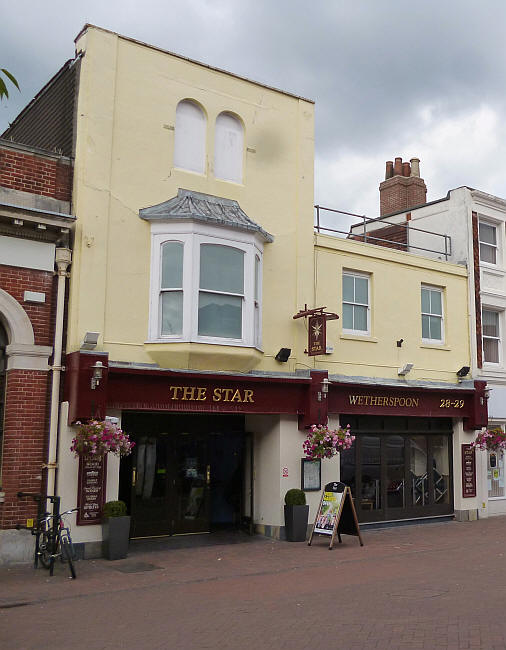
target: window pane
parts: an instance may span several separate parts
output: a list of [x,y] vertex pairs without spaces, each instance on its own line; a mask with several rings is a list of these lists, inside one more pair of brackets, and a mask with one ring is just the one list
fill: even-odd
[[479,223],[479,240],[486,243],[496,245],[496,227],[483,223]]
[[260,260],[258,256],[255,256],[255,288],[254,297],[255,301],[258,301],[259,297],[260,277]]
[[161,310],[162,314],[161,321],[161,335],[177,335],[182,333],[183,309],[183,291],[170,291],[161,294]]
[[431,316],[429,317],[430,327],[430,339],[437,340],[442,340],[441,329],[441,320],[439,317]]
[[161,284],[161,288],[182,288],[183,262],[183,244],[179,242],[168,242],[162,245],[162,263]]
[[431,301],[431,308],[430,313],[437,315],[442,315],[442,292],[435,290],[430,291]]
[[353,326],[353,306],[348,304],[343,304],[343,310],[342,314],[343,318],[343,328],[350,330],[354,329]]
[[499,314],[496,312],[485,310],[484,309],[482,313],[483,327],[483,335],[488,336],[499,337],[499,327],[498,318]]
[[433,468],[433,473],[434,503],[445,504],[450,502],[449,480],[450,474],[449,448],[448,441],[448,436],[432,436]]
[[483,345],[484,361],[494,363],[499,363],[499,343],[497,339],[491,339],[483,338]]
[[422,288],[421,291],[421,311],[426,314],[430,313],[430,292],[428,289]]
[[493,264],[496,264],[496,248],[485,244],[480,244],[480,260],[486,262]]
[[202,244],[200,255],[200,288],[203,289],[242,294],[244,290],[244,252],[238,249],[221,245],[207,244]]
[[430,337],[429,319],[430,317],[426,315],[422,315],[422,338],[427,339],[431,338]]
[[355,306],[354,309],[354,330],[367,331],[367,307]]
[[240,339],[242,336],[242,298],[233,296],[227,296],[212,294],[201,292],[199,295],[199,304],[198,331],[199,335],[208,336]]
[[343,300],[349,302],[354,302],[354,277],[347,275],[343,275]]
[[413,505],[426,505],[428,502],[428,491],[427,460],[428,456],[427,451],[427,437],[421,436],[412,436],[408,439],[408,443],[410,451],[410,475],[411,483],[410,487],[411,493],[411,497]]
[[368,304],[368,280],[365,278],[361,278],[355,277],[355,302],[364,304]]

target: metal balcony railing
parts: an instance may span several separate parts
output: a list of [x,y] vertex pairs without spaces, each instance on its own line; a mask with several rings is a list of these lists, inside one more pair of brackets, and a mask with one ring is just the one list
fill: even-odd
[[[447,262],[452,253],[451,239],[449,235],[414,227],[410,221],[399,222],[391,221],[392,217],[372,219],[365,216],[321,206],[315,204],[315,232],[338,236],[381,246],[403,250],[409,252],[419,252],[443,257]],[[342,229],[328,225],[323,225],[323,221],[337,227],[344,222],[348,229]],[[434,249],[429,241],[437,242]],[[356,224],[351,220],[357,220]]]

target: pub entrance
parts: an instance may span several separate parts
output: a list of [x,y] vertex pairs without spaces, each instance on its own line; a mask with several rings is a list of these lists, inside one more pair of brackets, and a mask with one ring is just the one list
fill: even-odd
[[133,454],[122,460],[120,470],[120,498],[126,502],[132,519],[131,534],[133,538],[211,532],[218,529],[239,527],[246,523],[246,497],[249,491],[246,479],[250,474],[246,464],[251,462],[251,439],[244,432],[244,417],[239,415],[188,414],[123,412],[122,427],[136,443]]
[[452,428],[451,418],[380,417],[368,416],[340,416],[341,425],[349,424],[356,439],[351,449],[341,453],[341,481],[350,486],[358,516],[360,522],[388,521],[449,514],[453,513]]

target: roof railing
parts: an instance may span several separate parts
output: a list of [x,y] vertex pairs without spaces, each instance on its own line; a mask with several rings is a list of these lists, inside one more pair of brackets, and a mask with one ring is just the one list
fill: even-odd
[[[422,253],[430,253],[443,256],[446,262],[452,253],[451,239],[449,235],[414,227],[410,221],[400,222],[391,221],[383,217],[372,219],[365,216],[331,208],[327,208],[320,205],[315,205],[315,223],[314,228],[317,233],[328,234],[335,236],[344,236],[349,239],[380,246],[398,249],[408,252],[422,251]],[[331,218],[335,219],[335,215],[342,215],[348,219],[358,219],[359,223],[351,223],[346,230],[322,225],[322,218],[328,217],[327,213],[332,213]],[[441,247],[436,249],[420,244],[423,237],[428,235],[437,238],[436,241],[441,242]],[[397,235],[398,239],[393,238]]]

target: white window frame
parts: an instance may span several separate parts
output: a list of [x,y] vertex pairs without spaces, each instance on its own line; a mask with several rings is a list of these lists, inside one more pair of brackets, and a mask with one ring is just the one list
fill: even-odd
[[[152,239],[151,252],[151,275],[150,308],[148,330],[148,343],[177,342],[194,342],[232,346],[255,347],[261,350],[261,334],[262,282],[258,288],[258,297],[255,301],[255,267],[257,263],[259,279],[262,278],[263,245],[259,236],[255,233],[242,232],[221,226],[217,228],[206,224],[193,223],[153,223],[151,230]],[[244,251],[244,293],[242,307],[242,336],[238,339],[198,335],[198,314],[200,286],[200,244],[211,244],[227,246]],[[162,244],[171,241],[183,242],[183,323],[181,335],[161,335],[161,309],[160,288]]]
[[[438,314],[430,312],[423,312],[421,308],[421,303],[420,303],[421,315],[420,322],[422,334],[422,342],[427,344],[436,345],[443,345],[445,341],[445,293],[444,288],[426,284],[422,284],[420,291],[420,300],[421,302],[421,293],[423,289],[436,292],[441,293],[441,314]],[[423,329],[422,320],[424,315],[435,317],[439,317],[441,320],[441,338],[439,339],[423,338]]]
[[[500,242],[500,235],[501,231],[498,223],[487,220],[480,217],[478,219],[478,243],[479,247],[480,263],[488,266],[497,267],[500,262],[500,255],[501,253],[499,244]],[[480,239],[480,224],[494,229],[495,233],[495,244],[485,242]],[[491,248],[495,251],[495,262],[490,262],[482,259],[482,253],[481,255],[482,245]]]
[[[502,345],[501,336],[503,328],[502,325],[502,314],[501,310],[493,308],[486,306],[482,306],[482,347],[483,363],[491,366],[496,367],[502,364]],[[483,329],[483,312],[489,312],[497,314],[498,336],[489,336],[484,334]],[[498,360],[497,362],[485,360],[485,351],[483,343],[485,339],[496,340],[498,341]]]
[[[370,316],[371,310],[371,274],[344,269],[343,268],[341,281],[342,299],[342,305],[347,304],[354,306],[366,307],[367,325],[367,330],[348,329],[343,327],[343,333],[359,336],[370,336],[371,332],[371,320]],[[344,299],[343,281],[345,276],[349,276],[367,280],[368,303],[349,302]]]

